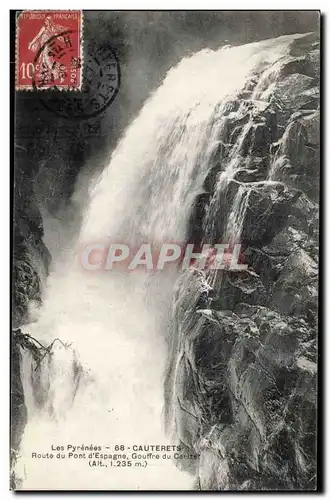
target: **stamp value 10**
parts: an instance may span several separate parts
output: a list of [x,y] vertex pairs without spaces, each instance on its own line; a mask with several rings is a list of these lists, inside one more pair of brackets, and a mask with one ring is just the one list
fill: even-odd
[[80,90],[82,85],[83,57],[83,47],[82,28],[83,20],[82,11],[78,10],[64,11],[31,11],[20,12],[16,20],[16,90],[48,90],[52,89],[67,90]]

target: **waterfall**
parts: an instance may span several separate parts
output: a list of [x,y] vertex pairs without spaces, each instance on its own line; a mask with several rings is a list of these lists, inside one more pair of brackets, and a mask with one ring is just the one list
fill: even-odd
[[[187,242],[189,218],[196,195],[203,193],[203,183],[212,165],[212,158],[220,143],[219,137],[225,125],[227,104],[237,98],[252,74],[261,74],[259,93],[272,77],[269,67],[288,54],[288,47],[294,36],[285,36],[274,40],[269,40],[244,46],[202,51],[184,59],[168,72],[163,82],[128,128],[113,154],[110,163],[91,192],[77,244],[54,262],[43,295],[43,305],[37,322],[24,327],[24,331],[45,345],[53,344],[51,356],[46,356],[39,367],[27,352],[23,350],[22,375],[28,418],[17,464],[17,473],[22,479],[22,489],[193,489],[193,478],[178,469],[172,461],[155,463],[145,468],[90,468],[83,460],[31,460],[31,452],[46,453],[54,446],[78,445],[125,446],[168,443],[163,428],[163,379],[167,354],[168,326],[174,284],[180,272],[174,268],[156,273],[140,271],[125,274],[118,271],[90,272],[82,270],[75,251],[77,247],[97,241],[126,243],[133,247],[142,243]],[[249,126],[239,137],[223,176],[219,181],[218,197],[239,166],[236,156]],[[239,219],[248,194],[240,188],[229,226],[239,230]]]

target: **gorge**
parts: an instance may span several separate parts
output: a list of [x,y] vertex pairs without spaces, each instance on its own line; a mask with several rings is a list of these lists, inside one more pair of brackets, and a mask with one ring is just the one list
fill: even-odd
[[[51,261],[52,250],[44,243],[48,223],[37,210],[28,209],[35,217],[17,217],[14,265],[14,307],[12,441],[15,485],[22,488],[73,489],[140,489],[265,490],[313,490],[316,486],[316,408],[317,366],[319,147],[319,41],[316,33],[283,36],[246,45],[199,51],[172,68],[124,133],[86,203],[78,236]],[[156,273],[110,271],[111,273],[84,275],[75,257],[78,245],[106,239],[136,247],[144,243],[242,244],[245,271],[188,269],[180,273],[175,267]],[[96,444],[104,444],[105,439],[113,444],[180,446],[182,458],[167,463],[166,469],[149,467],[128,474],[122,469],[106,475],[102,469],[83,472],[78,466],[67,475],[65,461],[51,463],[52,474],[47,473],[50,463],[28,460],[31,452],[44,453],[60,443],[82,444],[87,439]],[[35,341],[53,348],[42,356]]]

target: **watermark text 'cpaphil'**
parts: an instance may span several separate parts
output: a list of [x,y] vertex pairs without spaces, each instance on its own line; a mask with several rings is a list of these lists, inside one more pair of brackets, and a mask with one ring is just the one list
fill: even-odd
[[129,272],[143,269],[149,271],[161,271],[165,269],[170,265],[174,265],[183,270],[193,267],[204,270],[222,270],[241,271],[247,269],[247,265],[243,263],[243,259],[241,249],[241,244],[205,244],[200,248],[196,250],[194,244],[181,245],[176,243],[165,243],[158,245],[153,245],[149,243],[144,243],[134,249],[129,245],[121,243],[110,243],[95,242],[82,246],[78,253],[80,263],[83,269],[89,271],[110,271],[115,269]]

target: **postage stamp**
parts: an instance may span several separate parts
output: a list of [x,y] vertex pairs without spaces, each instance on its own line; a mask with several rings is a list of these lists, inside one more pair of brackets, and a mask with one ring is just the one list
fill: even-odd
[[48,90],[52,89],[63,90],[81,90],[83,69],[83,39],[82,35],[83,21],[83,12],[79,10],[63,11],[55,10],[35,11],[31,10],[20,13],[16,20],[16,90]]
[[84,50],[84,68],[82,89],[78,92],[66,92],[53,90],[50,92],[37,92],[36,94],[42,106],[49,111],[65,119],[78,121],[91,119],[101,114],[109,107],[116,97],[119,91],[121,78],[120,64],[116,53],[109,44],[94,44],[85,39]]

